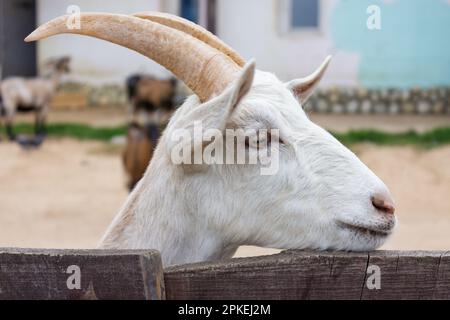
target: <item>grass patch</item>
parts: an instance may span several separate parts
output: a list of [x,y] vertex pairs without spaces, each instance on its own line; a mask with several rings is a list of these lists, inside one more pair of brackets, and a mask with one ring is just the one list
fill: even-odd
[[[48,136],[55,137],[68,137],[80,140],[91,140],[108,141],[116,136],[125,135],[127,130],[126,126],[108,127],[94,127],[82,124],[66,123],[58,123],[56,124],[48,124],[46,127]],[[14,131],[18,134],[32,134],[34,129],[32,124],[20,123],[14,125]],[[5,129],[1,127],[0,132],[5,135]]]
[[345,145],[353,145],[359,143],[373,143],[379,145],[413,145],[428,148],[435,147],[447,144],[450,144],[450,127],[443,127],[430,130],[423,133],[418,133],[415,131],[410,131],[402,133],[388,133],[376,130],[354,130],[343,134],[339,133],[331,133]]
[[[376,130],[356,130],[345,133],[331,133],[344,144],[349,146],[360,143],[373,143],[379,145],[414,145],[428,148],[448,144],[450,144],[450,127],[443,127],[430,130],[423,133],[418,133],[415,131],[410,131],[402,133],[388,133]],[[57,124],[48,124],[47,129],[48,135],[52,137],[68,137],[83,140],[89,140],[108,141],[116,136],[125,135],[127,130],[126,126],[106,127],[93,127],[88,125],[71,123],[59,123]],[[14,126],[15,132],[21,134],[32,134],[34,127],[32,124],[20,123]],[[0,134],[5,135],[5,129],[0,126]]]

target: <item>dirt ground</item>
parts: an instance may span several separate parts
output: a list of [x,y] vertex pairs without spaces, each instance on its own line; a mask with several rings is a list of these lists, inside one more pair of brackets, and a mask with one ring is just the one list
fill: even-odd
[[[127,197],[124,176],[120,158],[120,148],[97,142],[82,142],[70,139],[49,139],[39,150],[25,151],[18,146],[4,141],[0,142],[0,246],[70,248],[93,248]],[[397,211],[400,222],[397,232],[384,248],[389,249],[427,250],[432,249],[447,250],[450,246],[450,146],[429,150],[417,149],[413,147],[381,147],[367,144],[356,146],[355,151],[363,161],[383,179],[390,188],[397,202]],[[82,114],[75,120],[77,114],[52,114],[53,122],[84,122],[99,125],[114,125],[123,123],[123,114],[119,112],[103,114],[104,122],[98,123],[103,113],[99,112],[97,116]],[[396,125],[381,118],[368,123],[380,122],[385,124],[387,130],[414,129],[423,130],[431,127],[450,124],[450,116],[434,121],[412,117],[410,121],[402,120]],[[314,120],[328,127],[325,122],[334,123],[336,129],[346,130],[350,127],[366,127],[364,118],[355,121],[347,119],[345,124],[344,118],[333,121],[330,117],[318,116]],[[272,253],[277,251],[258,248],[244,247],[238,252],[238,256],[245,256]]]
[[[33,151],[24,151],[16,145],[5,143],[0,143],[0,246],[71,248],[93,248],[126,198],[127,192],[124,186],[124,177],[118,152],[107,145],[97,142],[83,142],[67,139],[60,140],[48,140],[41,149]],[[450,249],[450,146],[429,151],[419,150],[408,147],[378,147],[370,145],[359,145],[356,150],[361,159],[383,179],[391,189],[396,199],[400,224],[396,234],[385,247],[389,249]],[[243,248],[238,255],[252,255],[261,253],[274,252],[253,248]]]

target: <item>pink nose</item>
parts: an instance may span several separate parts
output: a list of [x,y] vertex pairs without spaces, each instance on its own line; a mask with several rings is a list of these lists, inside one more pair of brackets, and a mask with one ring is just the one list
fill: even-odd
[[379,211],[385,214],[389,215],[393,215],[395,212],[395,206],[392,199],[388,196],[382,196],[376,195],[378,196],[372,196],[371,201],[374,207]]

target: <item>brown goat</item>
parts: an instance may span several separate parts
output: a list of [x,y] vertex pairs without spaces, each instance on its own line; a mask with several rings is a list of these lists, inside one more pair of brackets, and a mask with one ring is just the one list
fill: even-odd
[[174,107],[173,103],[176,91],[176,79],[164,80],[157,79],[151,76],[143,75],[132,75],[127,80],[127,85],[128,97],[131,104],[133,113],[135,113],[140,111],[153,112],[157,110],[164,110],[169,111]]
[[152,157],[155,146],[143,128],[135,125],[131,125],[128,130],[126,148],[123,154],[123,161],[125,169],[128,175],[128,180],[127,185],[130,190],[134,189],[135,186],[142,177]]
[[142,178],[151,160],[160,135],[160,126],[167,123],[173,110],[176,85],[176,80],[160,80],[147,76],[134,75],[128,78],[127,83],[128,94],[132,109],[132,119],[128,130],[126,147],[123,154],[123,161],[126,172],[128,176],[128,187],[131,191],[140,179]]

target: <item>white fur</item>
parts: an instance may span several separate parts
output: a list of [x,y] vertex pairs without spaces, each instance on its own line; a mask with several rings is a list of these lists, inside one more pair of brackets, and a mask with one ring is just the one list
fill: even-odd
[[[352,250],[372,250],[383,244],[387,237],[354,231],[342,227],[341,222],[374,230],[390,233],[396,222],[394,216],[383,215],[372,206],[371,198],[374,194],[389,198],[389,191],[380,179],[373,173],[350,151],[327,132],[310,121],[289,89],[272,74],[257,71],[253,84],[248,92],[236,106],[227,105],[243,86],[236,85],[207,104],[201,104],[196,96],[190,97],[172,118],[155,152],[154,157],[145,175],[103,238],[101,247],[121,249],[159,249],[165,265],[169,265],[225,258],[231,257],[240,245],[252,245],[277,248],[298,248]],[[280,146],[280,168],[278,174],[271,176],[261,176],[258,165],[214,165],[199,168],[173,165],[170,158],[170,135],[177,129],[190,126],[194,120],[226,127],[249,129],[279,129],[281,138],[286,143]],[[244,72],[241,82],[252,77]]]

